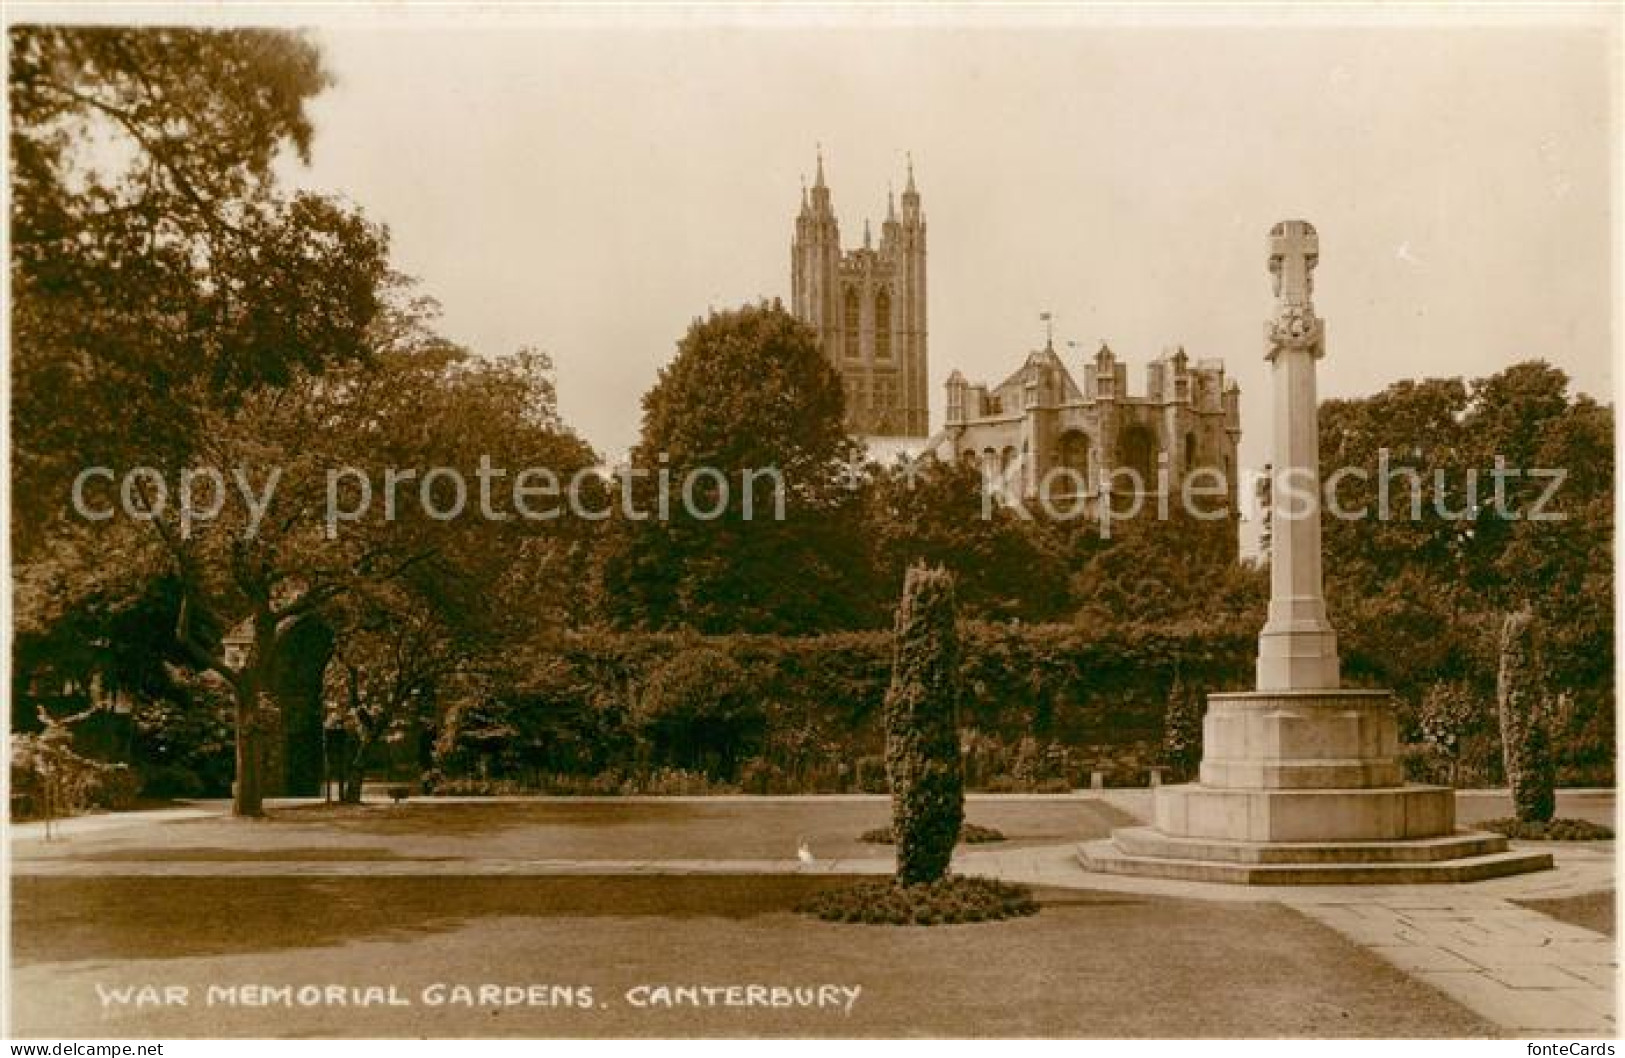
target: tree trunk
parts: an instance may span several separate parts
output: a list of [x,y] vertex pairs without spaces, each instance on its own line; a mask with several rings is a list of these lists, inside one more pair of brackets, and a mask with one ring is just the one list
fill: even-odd
[[233,816],[245,818],[260,818],[264,816],[264,800],[267,756],[266,720],[278,706],[271,684],[277,647],[277,635],[271,615],[263,611],[255,614],[253,621],[254,641],[236,687],[236,779],[233,796]]
[[256,819],[263,816],[263,777],[264,749],[261,720],[261,711],[266,705],[262,700],[265,696],[255,683],[239,690],[236,713],[236,745],[235,750],[236,778],[233,790],[233,816]]
[[373,741],[373,737],[357,734],[348,736],[354,743],[354,752],[347,757],[341,791],[341,802],[347,804],[359,804],[362,800],[366,769],[366,760]]
[[359,804],[362,800],[364,773],[358,766],[353,766],[346,775],[341,788],[340,802],[344,804]]
[[357,804],[361,803],[365,776],[365,759],[369,743],[357,740],[358,748],[353,758],[347,762],[340,798],[341,802],[347,804]]

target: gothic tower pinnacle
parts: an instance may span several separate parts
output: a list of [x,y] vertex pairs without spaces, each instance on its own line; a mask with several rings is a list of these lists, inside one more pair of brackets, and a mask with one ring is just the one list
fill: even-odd
[[925,287],[925,230],[910,157],[900,218],[895,194],[888,188],[886,212],[877,248],[867,219],[860,250],[843,251],[819,144],[816,151],[814,184],[803,192],[803,207],[797,216],[792,247],[792,310],[814,329],[825,355],[841,375],[845,388],[848,432],[861,437],[923,438],[929,435]]

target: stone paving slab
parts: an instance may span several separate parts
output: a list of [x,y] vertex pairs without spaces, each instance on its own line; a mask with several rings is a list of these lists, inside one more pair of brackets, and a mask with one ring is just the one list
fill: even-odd
[[1350,938],[1412,976],[1436,988],[1515,1034],[1611,1036],[1616,1033],[1617,948],[1612,938],[1503,901],[1499,905],[1458,908],[1397,906],[1380,899],[1354,907],[1322,902],[1282,901]]
[[1509,1029],[1516,1035],[1611,1036],[1615,1034],[1613,1017],[1558,990],[1544,990],[1512,988],[1480,973],[1440,972],[1420,972],[1412,976]]

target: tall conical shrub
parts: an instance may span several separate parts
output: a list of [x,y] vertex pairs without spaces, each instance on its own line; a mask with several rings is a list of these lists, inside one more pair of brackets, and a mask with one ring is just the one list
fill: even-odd
[[1524,822],[1548,822],[1555,814],[1555,762],[1552,755],[1544,707],[1544,693],[1534,639],[1534,621],[1528,609],[1506,615],[1501,629],[1497,686],[1497,702],[1505,768],[1517,818]]
[[897,882],[907,886],[935,881],[946,873],[963,820],[963,779],[960,756],[958,718],[961,693],[954,581],[945,569],[916,566],[908,571],[896,619],[892,680],[885,700],[886,764],[892,791],[893,824],[897,842]]

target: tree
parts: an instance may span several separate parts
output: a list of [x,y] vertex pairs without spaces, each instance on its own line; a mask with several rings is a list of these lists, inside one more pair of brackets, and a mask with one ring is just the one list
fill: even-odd
[[[1368,513],[1361,519],[1324,518],[1328,601],[1339,626],[1347,670],[1356,678],[1393,687],[1402,698],[1419,703],[1436,682],[1470,686],[1487,701],[1493,692],[1497,632],[1506,612],[1528,606],[1542,631],[1542,666],[1549,693],[1570,703],[1552,747],[1567,766],[1592,775],[1611,769],[1614,739],[1613,476],[1613,411],[1583,395],[1570,395],[1567,375],[1542,361],[1527,361],[1478,380],[1438,379],[1398,383],[1366,399],[1325,403],[1319,420],[1322,465],[1328,476],[1348,467],[1365,471],[1365,480],[1344,475],[1338,493],[1343,508]],[[1385,451],[1389,498],[1386,509],[1377,501]]]
[[[842,428],[843,398],[839,376],[822,355],[812,331],[776,303],[747,306],[696,320],[643,402],[643,426],[620,486],[645,517],[638,521],[622,513],[607,525],[601,555],[600,610],[621,627],[797,633],[863,624],[868,586],[852,576],[851,555],[862,552],[857,507],[841,476],[853,449]],[[782,481],[783,517],[775,509],[774,474]],[[657,516],[663,491],[670,517]],[[686,485],[696,512],[684,502]]]
[[343,600],[333,608],[343,632],[325,670],[325,688],[329,709],[326,728],[344,733],[336,770],[342,803],[360,803],[368,757],[381,738],[397,730],[406,735],[421,729],[438,686],[453,675],[469,654],[471,645],[458,642],[433,612],[401,585],[381,585],[368,595]]
[[1268,595],[1267,576],[1262,568],[1241,563],[1236,555],[1236,524],[1228,519],[1207,521],[1172,511],[1166,520],[1146,514],[1115,524],[1108,540],[1085,530],[1075,535],[1077,571],[1070,582],[1077,622],[1086,625],[1127,623],[1162,626],[1179,623],[1261,627]]
[[652,672],[633,709],[631,718],[636,731],[651,743],[660,758],[680,767],[702,770],[710,776],[731,779],[736,774],[745,737],[762,725],[761,703],[751,698],[743,669],[731,657],[711,647],[695,646],[680,649]]
[[1534,635],[1534,618],[1527,609],[1506,615],[1502,626],[1497,698],[1506,774],[1511,788],[1516,816],[1520,822],[1550,822],[1555,812],[1555,769],[1550,745],[1543,683]]
[[958,727],[961,690],[953,576],[944,570],[918,566],[909,569],[896,619],[896,642],[892,679],[885,700],[886,762],[892,793],[893,831],[897,839],[897,881],[904,886],[934,882],[945,875],[964,819],[963,779]]
[[1066,527],[1024,520],[1000,503],[984,509],[982,475],[977,468],[924,456],[911,465],[871,466],[863,491],[864,537],[868,542],[875,586],[888,588],[902,583],[907,568],[919,562],[943,567],[954,575],[956,600],[967,618],[1051,620],[1067,612]]
[[[425,611],[450,638],[465,643],[480,635],[496,650],[516,628],[533,629],[569,607],[569,599],[538,589],[564,565],[572,524],[522,518],[495,501],[491,511],[445,517],[447,496],[423,487],[367,504],[334,483],[343,480],[368,491],[391,468],[445,468],[469,483],[483,466],[553,469],[566,475],[591,461],[591,452],[558,421],[545,359],[531,354],[485,362],[438,341],[386,347],[363,363],[248,392],[233,410],[213,410],[199,447],[209,466],[240,469],[265,501],[257,512],[244,503],[225,503],[214,519],[190,522],[181,506],[147,494],[141,517],[94,523],[54,542],[78,556],[123,557],[127,566],[151,565],[176,578],[180,600],[175,637],[190,666],[213,673],[230,688],[237,716],[236,813],[260,814],[269,735],[280,716],[276,685],[304,628],[313,620],[329,623],[338,635],[375,636],[388,627],[412,627]],[[237,627],[250,639],[241,659],[227,663],[219,636]],[[361,676],[362,660],[382,656],[358,644],[349,649],[349,663]],[[392,678],[388,672],[372,672],[369,687]],[[50,583],[31,589],[45,598],[53,595]],[[360,696],[370,703],[382,700],[369,690]],[[335,515],[353,510],[356,517],[340,522]]]
[[[177,584],[176,635],[192,664],[219,671],[252,700],[271,693],[258,667],[226,677],[217,649],[225,618],[199,602],[200,555],[176,524],[155,516],[153,488],[140,489],[141,521],[88,526],[69,509],[69,486],[86,467],[179,469],[207,456],[218,435],[263,420],[283,387],[366,359],[386,277],[386,234],[350,208],[314,195],[279,196],[272,163],[286,149],[304,158],[312,135],[304,105],[326,83],[315,48],[300,36],[281,32],[18,26],[11,34],[14,340],[13,495],[25,498],[13,521],[19,578],[19,624],[41,632],[87,606],[116,610],[167,576]],[[257,814],[260,740],[253,711],[239,717],[239,811]],[[254,570],[254,554],[218,551],[251,596],[272,582]],[[250,429],[233,435],[247,467],[267,467]],[[253,603],[263,617],[281,602],[265,596]],[[251,657],[269,657],[259,639]]]
[[301,36],[274,31],[23,26],[11,30],[13,383],[14,540],[24,561],[64,515],[72,479],[84,466],[180,466],[191,455],[207,408],[228,406],[247,389],[363,356],[384,270],[385,235],[354,211],[317,195],[278,196],[271,164],[284,151],[307,157],[312,133],[304,105],[327,83],[315,48]]

